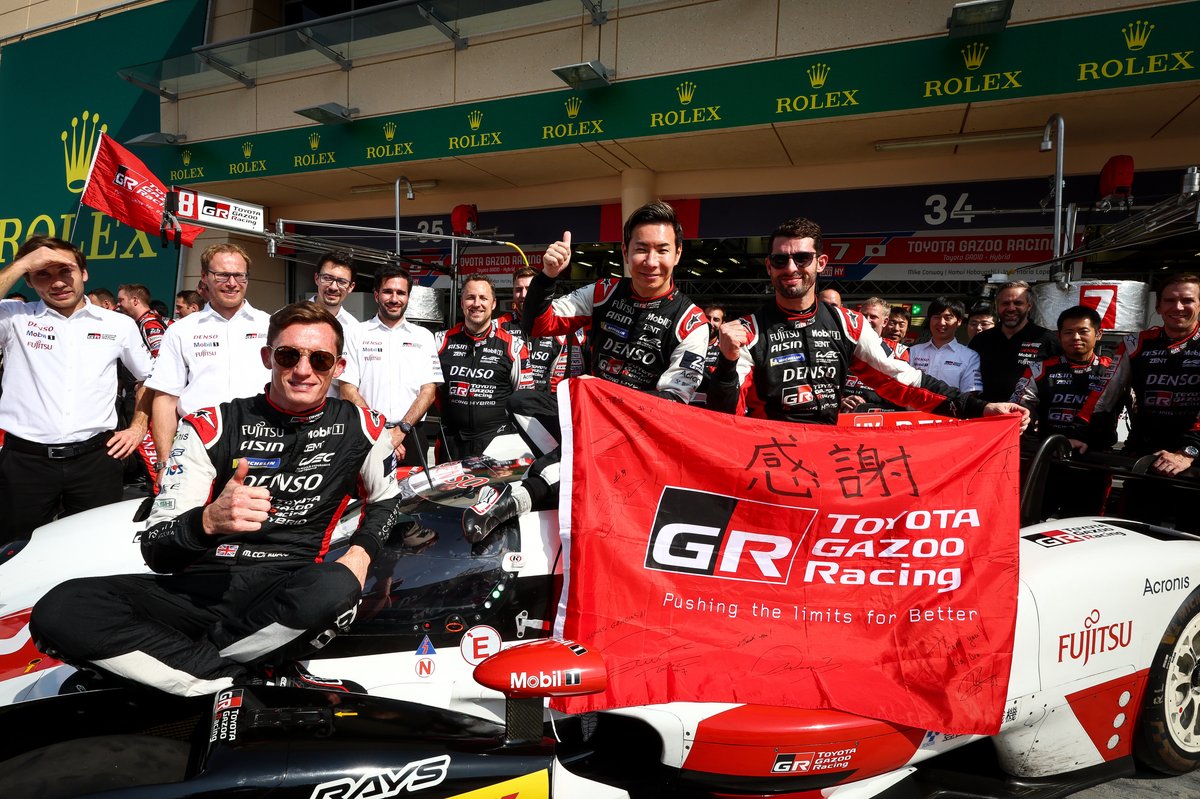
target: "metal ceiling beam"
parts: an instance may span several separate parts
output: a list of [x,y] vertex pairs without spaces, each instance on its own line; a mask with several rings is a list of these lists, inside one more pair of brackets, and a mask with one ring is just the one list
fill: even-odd
[[426,22],[434,27],[453,42],[456,50],[465,49],[468,45],[468,39],[464,37],[460,37],[458,33],[429,9],[424,5],[417,5],[416,7],[419,13]]
[[350,71],[353,67],[353,62],[315,37],[309,27],[304,29],[295,31],[296,35],[305,46],[319,53],[335,63],[344,71]]
[[216,70],[241,83],[247,88],[253,88],[255,85],[255,79],[248,76],[229,64],[208,53],[200,52],[195,52],[196,56],[207,65]]
[[585,11],[591,15],[591,24],[597,26],[605,24],[608,20],[608,13],[601,8],[603,4],[602,0],[580,0]]

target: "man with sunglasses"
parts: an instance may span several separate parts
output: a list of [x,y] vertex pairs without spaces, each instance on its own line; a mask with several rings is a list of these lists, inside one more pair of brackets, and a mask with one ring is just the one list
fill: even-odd
[[[156,573],[76,579],[54,588],[36,605],[29,624],[41,650],[72,663],[83,664],[178,695],[202,695],[266,676],[266,666],[279,684],[313,685],[315,679],[291,663],[324,645],[353,619],[369,566],[394,525],[397,491],[392,446],[381,415],[325,394],[343,367],[341,326],[317,304],[300,301],[273,314],[259,361],[271,370],[266,392],[198,410],[182,419],[173,443],[166,482],[157,498],[141,543],[143,557]],[[365,500],[361,521],[343,554],[328,562],[331,535],[354,498]]]
[[829,258],[821,251],[822,233],[817,223],[801,218],[782,223],[770,236],[766,269],[776,294],[755,313],[721,326],[721,356],[708,393],[709,409],[796,422],[835,423],[848,373],[854,374],[887,401],[907,408],[958,417],[1020,412],[1027,425],[1029,412],[1014,403],[984,403],[920,372],[907,363],[886,354],[879,335],[860,313],[816,301],[816,276],[824,271]]
[[168,328],[163,338],[152,376],[145,385],[158,392],[153,401],[151,429],[157,453],[157,467],[161,471],[165,466],[179,418],[222,402],[259,393],[270,376],[258,355],[267,336],[268,314],[252,307],[246,299],[250,258],[244,249],[232,242],[211,245],[201,255],[202,276],[200,282],[209,301],[202,311],[190,315]]

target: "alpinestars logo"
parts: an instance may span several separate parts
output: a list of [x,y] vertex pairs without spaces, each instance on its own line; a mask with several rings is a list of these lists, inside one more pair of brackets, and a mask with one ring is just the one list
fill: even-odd
[[357,778],[347,777],[319,784],[313,790],[310,799],[380,799],[398,796],[403,792],[414,792],[439,785],[446,779],[451,758],[447,754],[409,763],[398,770],[386,769]]
[[778,584],[786,584],[800,544],[816,517],[816,509],[763,503],[692,489],[664,487],[649,538],[644,566],[648,569],[736,580]]

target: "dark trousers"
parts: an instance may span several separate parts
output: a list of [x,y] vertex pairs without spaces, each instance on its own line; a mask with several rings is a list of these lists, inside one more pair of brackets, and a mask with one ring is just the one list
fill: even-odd
[[301,658],[322,647],[351,622],[362,590],[350,570],[337,563],[302,563],[295,567],[255,566],[231,569],[199,568],[171,575],[127,575],[76,579],[60,584],[36,603],[30,621],[30,632],[41,651],[75,665],[90,664],[120,676],[182,696],[202,695],[223,689],[262,664],[280,665]]
[[124,462],[110,457],[104,447],[76,457],[60,459],[20,452],[7,446],[0,449],[0,544],[19,539],[29,539],[34,529],[51,521],[58,515],[65,516],[118,501],[122,498]]

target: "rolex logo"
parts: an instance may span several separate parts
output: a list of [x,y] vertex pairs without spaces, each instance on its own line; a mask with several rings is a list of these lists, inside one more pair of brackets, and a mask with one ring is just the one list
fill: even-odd
[[191,161],[192,155],[190,151],[185,149],[181,152],[181,156],[182,162],[184,166],[189,166]]
[[821,63],[815,63],[806,70],[811,87],[815,89],[818,89],[823,87],[830,73],[830,69],[827,64]]
[[252,154],[254,145],[252,141],[244,141],[241,146],[242,151],[245,158],[249,159]]
[[1143,49],[1147,44],[1151,33],[1156,26],[1144,20],[1139,20],[1131,23],[1122,28],[1122,32],[1127,48],[1131,51],[1138,51]]
[[987,45],[978,42],[974,42],[961,50],[965,65],[968,70],[975,70],[980,68],[989,49]]
[[85,110],[82,115],[82,125],[78,116],[71,119],[71,132],[63,131],[60,136],[63,143],[67,189],[73,193],[81,193],[85,186],[96,142],[97,132],[104,134],[107,130],[107,124],[98,127],[99,113],[91,114]]
[[311,150],[317,150],[320,142],[320,132],[313,131],[308,136],[309,145]]
[[575,119],[578,115],[581,109],[582,101],[579,97],[571,96],[564,104],[568,118]]
[[386,141],[391,142],[394,138],[397,128],[397,126],[395,122],[390,121],[383,124],[383,131]]
[[483,118],[483,112],[476,110],[472,110],[467,115],[468,122],[471,130],[476,131],[479,129]]
[[676,87],[676,91],[679,101],[682,105],[686,105],[690,104],[695,94],[697,86],[694,82],[689,81],[685,81]]

